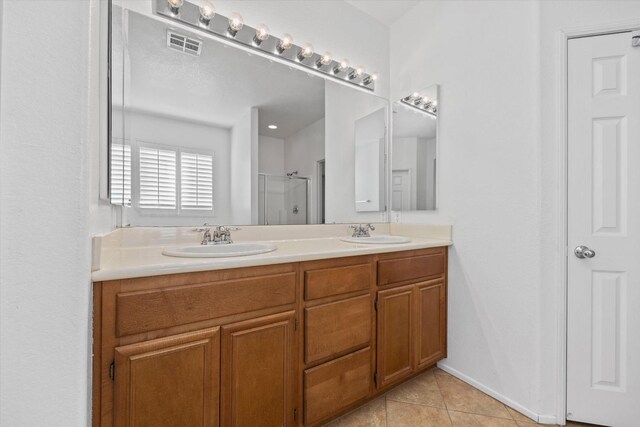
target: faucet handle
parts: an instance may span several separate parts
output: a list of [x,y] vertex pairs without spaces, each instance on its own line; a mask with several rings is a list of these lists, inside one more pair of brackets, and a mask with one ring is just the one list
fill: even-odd
[[368,227],[370,230],[375,231],[375,227],[372,224],[368,223],[367,225],[366,223],[364,227]]

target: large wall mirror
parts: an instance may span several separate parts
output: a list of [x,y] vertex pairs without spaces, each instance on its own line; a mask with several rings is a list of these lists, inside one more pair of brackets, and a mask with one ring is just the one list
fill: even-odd
[[124,9],[115,2],[112,8],[112,44],[110,182],[110,202],[122,206],[122,224],[134,225],[263,224],[311,224],[386,220],[384,155],[387,143],[388,101],[368,91],[352,87],[222,42],[214,37],[176,24],[160,17]]
[[438,127],[438,85],[434,85],[407,96],[393,104],[392,124],[393,128],[392,135],[391,210],[398,211],[433,210],[437,209],[437,177]]

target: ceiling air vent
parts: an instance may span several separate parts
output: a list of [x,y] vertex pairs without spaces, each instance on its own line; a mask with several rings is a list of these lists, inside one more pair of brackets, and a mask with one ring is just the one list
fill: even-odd
[[195,56],[200,56],[201,52],[202,45],[202,41],[180,34],[174,32],[170,30],[167,33],[167,46],[172,49]]

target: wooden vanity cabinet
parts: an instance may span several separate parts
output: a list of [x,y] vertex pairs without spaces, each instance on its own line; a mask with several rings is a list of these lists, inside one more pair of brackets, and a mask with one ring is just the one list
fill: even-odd
[[378,277],[377,314],[378,357],[377,368],[378,388],[383,389],[433,365],[438,361],[446,357],[446,337],[447,333],[446,316],[446,293],[447,253],[445,247],[431,250],[417,251],[413,253],[400,253],[381,255],[378,261]]
[[94,356],[93,427],[108,427],[319,426],[373,398],[446,357],[447,248],[428,249],[295,263],[98,282],[94,284]]

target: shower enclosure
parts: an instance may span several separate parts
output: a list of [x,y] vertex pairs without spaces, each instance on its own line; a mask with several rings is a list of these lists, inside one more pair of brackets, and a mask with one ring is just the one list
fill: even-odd
[[259,224],[309,224],[309,207],[310,179],[305,177],[272,175],[271,174],[259,173]]

